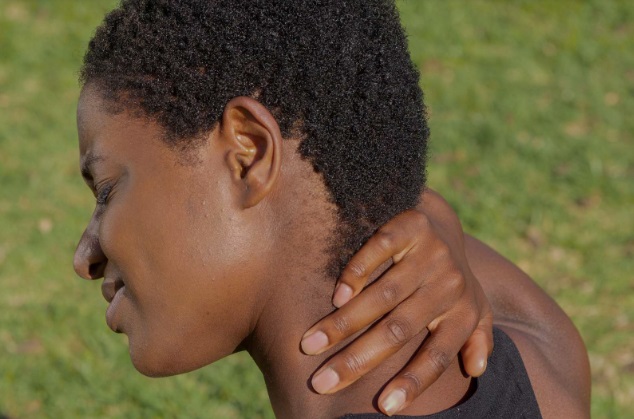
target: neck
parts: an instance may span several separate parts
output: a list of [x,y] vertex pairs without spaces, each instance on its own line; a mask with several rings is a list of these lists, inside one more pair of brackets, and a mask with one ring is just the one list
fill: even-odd
[[[333,349],[318,356],[309,356],[302,353],[300,347],[301,336],[316,322],[334,310],[331,301],[335,280],[327,278],[317,272],[313,274],[294,272],[281,281],[293,286],[282,287],[266,305],[272,309],[264,310],[247,346],[249,352],[263,373],[269,394],[276,416],[281,418],[312,417],[333,417],[340,400],[356,401],[356,392],[344,391],[335,395],[327,396],[319,395],[312,390],[310,382],[313,373],[334,353]],[[374,411],[370,404],[372,397],[368,394],[365,411]]]
[[[307,356],[300,351],[301,336],[316,322],[335,309],[330,302],[335,283],[318,276],[312,277],[305,276],[296,282],[291,292],[276,293],[279,299],[274,305],[277,309],[264,311],[246,348],[263,373],[273,408],[278,418],[315,417],[333,418],[342,416],[347,413],[377,412],[376,400],[383,386],[404,366],[426,337],[423,333],[411,341],[400,351],[387,361],[347,388],[333,395],[319,395],[310,387],[310,379],[315,371],[338,350],[347,345],[349,340],[319,356]],[[437,383],[428,389],[423,396],[407,409],[408,414],[428,414],[440,411],[457,404],[469,390],[469,380],[464,378],[456,361]]]
[[[336,227],[335,208],[328,201],[328,196],[321,180],[313,173],[312,179],[295,174],[291,179],[304,179],[300,184],[285,184],[285,190],[294,191],[288,197],[280,200],[285,208],[269,208],[284,220],[283,224],[271,229],[279,233],[272,248],[277,252],[269,259],[274,260],[267,275],[267,294],[253,331],[245,343],[245,347],[263,373],[271,401],[277,417],[306,417],[305,411],[316,412],[317,401],[323,409],[325,398],[312,391],[309,382],[311,375],[326,359],[326,355],[308,356],[300,351],[300,340],[304,333],[315,323],[334,309],[331,302],[335,279],[327,277],[326,270],[331,249],[330,238]],[[302,161],[287,170],[293,172],[301,172]],[[312,200],[305,196],[303,191],[311,191]],[[312,414],[308,417],[319,417]]]
[[[306,356],[300,349],[300,339],[311,326],[334,310],[331,301],[336,279],[326,277],[323,268],[328,261],[324,257],[319,264],[315,259],[315,246],[312,242],[305,256],[287,263],[295,268],[277,277],[252,334],[247,343],[246,348],[263,373],[273,408],[278,418],[294,418],[298,417],[325,418],[340,417],[347,413],[377,412],[376,400],[382,388],[409,360],[426,338],[426,329],[392,357],[347,388],[332,395],[319,395],[310,387],[310,379],[315,371],[339,350],[350,343],[350,339],[318,356]],[[445,374],[404,412],[410,414],[427,414],[441,411],[458,403],[467,393],[470,381],[463,376],[458,363],[454,363]],[[301,245],[296,243],[295,252],[301,251]],[[310,260],[315,261],[315,266],[311,266]]]
[[[278,418],[310,417],[337,417],[349,413],[378,412],[373,403],[384,385],[402,368],[421,345],[427,334],[422,332],[388,360],[348,387],[332,395],[318,395],[310,386],[311,375],[337,351],[349,343],[351,339],[318,356],[304,355],[300,349],[301,336],[315,323],[334,310],[331,301],[336,279],[326,277],[326,269],[332,249],[330,240],[336,228],[334,206],[330,203],[322,181],[305,161],[294,159],[295,164],[285,166],[288,174],[280,190],[293,191],[288,196],[280,197],[281,207],[269,208],[284,223],[271,228],[278,234],[271,246],[277,252],[269,259],[274,261],[266,275],[266,291],[251,333],[243,344],[263,373],[273,408]],[[469,381],[462,376],[456,361],[445,374],[403,413],[410,414],[426,414],[445,409],[457,403],[467,392]]]

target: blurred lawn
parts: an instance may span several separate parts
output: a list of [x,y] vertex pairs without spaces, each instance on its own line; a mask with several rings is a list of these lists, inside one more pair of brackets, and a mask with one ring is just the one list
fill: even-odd
[[[634,122],[634,3],[623,1],[496,1],[410,1],[399,3],[414,59],[420,67],[433,130],[430,184],[446,195],[462,217],[466,230],[487,241],[530,273],[567,311],[581,331],[589,350],[593,371],[593,418],[634,417]],[[105,303],[100,294],[98,284],[78,280],[71,269],[71,255],[94,202],[78,175],[74,108],[78,92],[76,76],[90,34],[115,1],[35,0],[1,0],[0,13],[0,414],[16,417],[216,417],[221,418],[272,417],[261,375],[244,353],[194,373],[167,379],[148,379],[135,372],[128,358],[125,337],[110,333],[104,322]]]

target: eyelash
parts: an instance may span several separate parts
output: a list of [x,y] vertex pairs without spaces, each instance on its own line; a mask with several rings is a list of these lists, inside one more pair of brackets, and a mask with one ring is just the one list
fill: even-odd
[[112,189],[112,185],[107,185],[102,188],[102,189],[97,191],[97,205],[105,205],[107,202],[108,197]]

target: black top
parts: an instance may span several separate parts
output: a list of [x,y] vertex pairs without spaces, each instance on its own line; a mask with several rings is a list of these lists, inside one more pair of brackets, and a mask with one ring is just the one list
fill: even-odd
[[[459,405],[435,414],[420,416],[410,416],[396,415],[391,418],[413,419],[411,418],[440,419],[469,418],[501,418],[508,419],[521,418],[530,419],[542,417],[530,382],[521,357],[513,341],[500,329],[494,328],[494,350],[488,362],[486,372],[480,377],[476,379],[476,390],[467,400]],[[387,417],[379,413],[368,413],[364,414],[346,414],[341,419],[383,419]]]

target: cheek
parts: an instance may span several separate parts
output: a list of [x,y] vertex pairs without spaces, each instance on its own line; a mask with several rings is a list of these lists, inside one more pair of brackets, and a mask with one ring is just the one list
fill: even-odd
[[144,199],[140,193],[135,195],[138,199],[114,201],[104,214],[101,229],[106,254],[129,288],[129,300],[122,311],[123,330],[129,336],[131,357],[138,370],[147,375],[172,375],[201,367],[231,353],[249,333],[256,296],[251,281],[254,275],[245,269],[245,244],[230,217],[224,217],[222,209],[205,207],[203,212],[193,211],[191,205],[178,205],[185,201],[180,197]]

